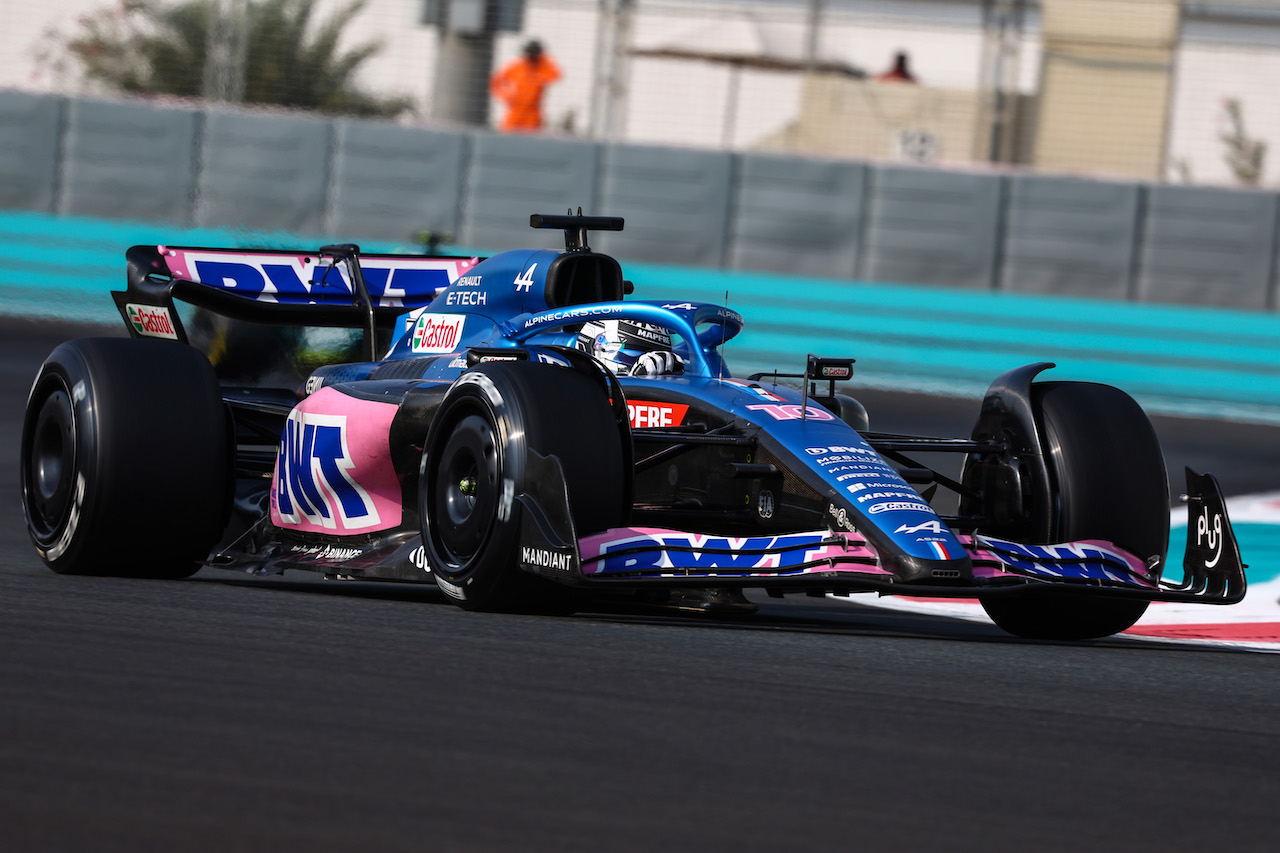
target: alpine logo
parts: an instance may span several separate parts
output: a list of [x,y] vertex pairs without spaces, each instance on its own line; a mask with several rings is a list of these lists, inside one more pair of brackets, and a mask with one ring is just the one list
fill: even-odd
[[533,275],[539,263],[534,263],[519,276],[515,279],[513,283],[517,292],[530,292],[534,283]]
[[656,402],[628,401],[627,405],[630,421],[632,429],[677,426],[681,425],[689,407],[687,405]]
[[287,523],[297,524],[305,521],[330,529],[354,530],[376,526],[382,521],[369,494],[348,474],[355,464],[347,448],[347,416],[295,411],[286,422],[276,463],[276,504],[280,517]]
[[142,336],[177,340],[178,336],[173,325],[171,317],[167,308],[130,303],[125,306],[129,321],[137,333]]
[[928,532],[937,535],[941,535],[945,529],[943,523],[939,520],[930,520],[917,525],[910,525],[904,524],[898,527],[894,532],[899,533],[914,534],[924,532]]
[[465,321],[465,316],[423,313],[418,317],[411,335],[411,350],[416,353],[444,353],[451,352],[457,348]]

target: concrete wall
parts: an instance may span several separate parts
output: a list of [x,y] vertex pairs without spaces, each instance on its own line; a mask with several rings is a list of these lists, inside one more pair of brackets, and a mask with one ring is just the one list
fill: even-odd
[[1023,175],[1010,178],[1004,209],[1004,244],[1000,274],[1000,289],[1034,293],[1062,293],[1114,299],[1132,298],[1141,193],[1137,184],[1107,183]]
[[869,168],[861,163],[809,160],[788,157],[753,154],[740,157],[735,205],[732,215],[728,266],[741,270],[755,270],[816,276],[848,278],[857,274],[863,228],[865,196]]
[[862,276],[877,281],[901,281],[984,289],[989,289],[994,285],[1003,181],[991,175],[884,167],[872,170]]
[[0,91],[0,207],[36,210],[53,210],[58,188],[60,157],[60,137],[66,104],[63,99],[39,96],[11,91]]
[[452,234],[458,244],[474,251],[561,245],[559,233],[529,230],[528,214],[574,210],[627,217],[626,231],[593,235],[593,245],[629,261],[787,273],[808,277],[937,285],[958,289],[1086,296],[1120,300],[1221,306],[1276,311],[1280,194],[908,166],[592,142],[586,140],[414,128],[379,122],[213,109],[200,110],[0,91],[0,209],[115,218],[156,224],[253,230],[408,245],[421,230]]

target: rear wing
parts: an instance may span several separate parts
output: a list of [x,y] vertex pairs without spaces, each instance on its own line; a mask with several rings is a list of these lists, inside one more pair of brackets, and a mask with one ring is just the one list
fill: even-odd
[[479,261],[477,257],[382,254],[362,254],[355,244],[340,244],[310,252],[159,246],[134,246],[127,251],[127,290],[111,292],[118,309],[134,337],[158,337],[189,342],[174,306],[174,298],[237,320],[286,325],[365,328],[367,349],[372,350],[376,328],[389,326],[399,314],[426,305]]

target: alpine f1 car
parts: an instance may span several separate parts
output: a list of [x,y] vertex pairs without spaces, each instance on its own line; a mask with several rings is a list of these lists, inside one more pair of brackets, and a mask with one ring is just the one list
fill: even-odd
[[[1181,582],[1164,580],[1169,531],[1169,488],[1161,449],[1147,416],[1128,395],[1108,385],[1040,380],[1047,362],[1014,368],[991,383],[971,436],[937,438],[872,432],[863,406],[839,389],[853,374],[852,358],[798,357],[795,371],[734,377],[719,350],[743,328],[743,317],[723,305],[636,301],[617,261],[588,247],[590,230],[621,230],[622,219],[535,214],[532,226],[565,230],[565,250],[510,250],[488,258],[362,254],[350,243],[297,252],[139,246],[127,250],[127,289],[113,294],[131,337],[80,339],[61,344],[45,361],[30,392],[22,441],[22,502],[31,538],[47,566],[59,573],[183,578],[205,565],[257,573],[305,570],[346,578],[433,582],[457,605],[476,610],[573,611],[596,594],[647,596],[739,592],[977,597],[998,626],[1024,638],[1099,638],[1131,627],[1152,601],[1238,602],[1245,594],[1245,573],[1220,491],[1213,477],[1187,472],[1188,536]],[[958,479],[919,462],[940,452],[963,455]]]

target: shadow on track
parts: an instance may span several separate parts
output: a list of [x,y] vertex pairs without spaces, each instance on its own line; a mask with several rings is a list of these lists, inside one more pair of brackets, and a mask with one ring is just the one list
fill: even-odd
[[[519,616],[525,618],[546,620],[550,626],[567,620],[690,631],[712,630],[803,635],[892,638],[992,644],[1139,649],[1155,652],[1174,649],[1212,653],[1239,653],[1245,650],[1175,642],[1153,643],[1122,636],[1070,642],[1029,640],[1012,636],[993,625],[975,621],[866,606],[853,601],[813,599],[798,595],[776,600],[754,590],[747,597],[761,608],[754,614],[731,615],[698,613],[668,605],[638,602],[619,597],[594,599],[570,616]],[[242,589],[256,589],[265,593],[322,596],[403,604],[416,607],[455,607],[435,585],[328,579],[319,576],[303,578],[219,576],[203,573],[182,582],[207,583]],[[480,618],[504,619],[503,614],[476,614]]]

